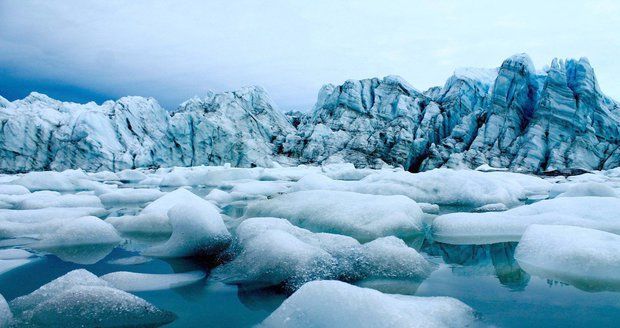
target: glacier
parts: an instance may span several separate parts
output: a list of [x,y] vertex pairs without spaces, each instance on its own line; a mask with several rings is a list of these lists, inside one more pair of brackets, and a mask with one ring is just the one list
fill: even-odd
[[[451,168],[487,166],[534,173],[615,168],[620,165],[620,104],[602,93],[593,69],[587,59],[554,60],[545,70],[537,70],[527,54],[519,54],[506,59],[498,69],[457,69],[443,86],[420,92],[398,76],[347,81],[341,85],[328,84],[322,87],[312,112],[282,112],[262,87],[246,87],[234,92],[208,93],[205,97],[188,99],[172,112],[162,108],[155,99],[132,96],[102,103],[78,104],[58,101],[35,92],[20,100],[0,99],[0,172],[11,173],[39,170],[62,170],[80,168],[86,171],[120,171],[137,168],[231,164],[235,167],[275,167],[301,164],[352,163],[357,167],[379,168],[385,164],[400,166],[411,173],[441,167]],[[142,177],[123,177],[136,180]]]

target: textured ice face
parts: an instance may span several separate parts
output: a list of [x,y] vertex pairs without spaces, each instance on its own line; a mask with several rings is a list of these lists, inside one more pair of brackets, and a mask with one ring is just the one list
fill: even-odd
[[261,327],[411,327],[462,327],[474,325],[475,320],[473,311],[470,307],[455,299],[447,297],[421,297],[384,294],[375,290],[353,286],[343,282],[335,281],[315,281],[305,284],[268,317],[262,322]]
[[[250,87],[233,92],[211,93],[206,97],[190,99],[173,112],[167,112],[152,98],[126,97],[100,105],[63,103],[37,93],[13,102],[3,101],[0,107],[0,170],[10,172],[53,169],[81,168],[88,171],[119,171],[136,167],[159,167],[231,164],[242,167],[272,167],[282,164],[351,162],[357,166],[381,167],[385,162],[412,171],[426,170],[439,167],[477,167],[482,165],[534,172],[574,169],[605,169],[620,166],[619,104],[604,95],[599,88],[594,72],[587,59],[571,60],[554,60],[546,72],[537,72],[528,56],[520,53],[505,60],[498,69],[459,69],[445,84],[421,93],[396,76],[359,80],[350,80],[339,86],[328,84],[321,89],[313,113],[284,116],[262,88]],[[126,171],[117,177],[123,181],[140,182],[147,178],[138,172]],[[162,181],[163,185],[179,186],[189,182],[169,176]],[[82,188],[64,184],[55,188]]]
[[90,327],[145,326],[158,326],[172,322],[177,318],[174,314],[159,309],[141,298],[117,289],[101,286],[77,286],[61,292],[56,296],[38,305],[33,309],[30,321],[36,325],[47,327]]
[[63,276],[58,278],[27,295],[19,297],[10,302],[10,307],[14,312],[15,318],[19,324],[28,326],[63,327],[74,327],[95,326],[99,327],[124,326],[156,326],[171,322],[175,319],[175,315],[169,312],[160,310],[143,299],[111,287],[107,281],[101,279],[84,269],[78,269],[70,272]]
[[363,245],[352,238],[341,235],[325,233],[315,233],[295,226],[286,220],[275,218],[250,218],[241,223],[236,230],[239,254],[233,261],[215,269],[213,276],[228,283],[254,287],[281,286],[293,291],[307,281],[322,279],[344,279],[350,281],[371,279],[420,281],[428,276],[434,267],[415,250],[396,237],[384,237]]
[[515,257],[522,268],[529,273],[566,282],[586,290],[620,290],[620,242],[620,236],[606,232],[592,229],[571,226],[553,225],[532,225],[525,232],[515,252]]

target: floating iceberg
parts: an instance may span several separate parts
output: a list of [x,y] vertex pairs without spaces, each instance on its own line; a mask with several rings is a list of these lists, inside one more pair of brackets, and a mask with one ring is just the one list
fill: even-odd
[[70,208],[54,207],[49,208],[23,210],[0,210],[0,222],[5,221],[20,223],[39,223],[61,218],[66,219],[88,216],[104,217],[108,212],[104,209],[100,207],[72,207]]
[[515,257],[521,267],[528,273],[559,280],[585,290],[595,291],[606,290],[620,290],[620,236],[615,234],[597,230],[572,226],[552,225],[531,225],[525,232],[515,252]]
[[169,221],[168,215],[168,211],[177,204],[181,204],[194,199],[203,200],[191,192],[183,188],[170,192],[154,201],[144,208],[139,215],[133,216],[110,217],[105,220],[113,225],[117,230],[124,233],[168,234],[172,233],[172,227]]
[[205,278],[206,274],[202,271],[194,271],[182,273],[164,274],[149,274],[122,271],[105,274],[99,278],[106,281],[113,287],[122,290],[131,292],[150,291],[183,287],[197,282]]
[[358,181],[347,181],[333,180],[323,175],[315,174],[305,176],[293,186],[293,190],[336,190],[381,195],[404,195],[416,201],[444,205],[455,205],[469,207],[475,207],[498,203],[510,206],[518,204],[520,199],[524,199],[530,194],[546,194],[551,187],[550,183],[540,178],[521,174],[502,172],[485,173],[476,171],[460,170],[438,169],[414,174],[402,171],[381,170],[371,174]]
[[519,241],[526,228],[533,224],[562,225],[570,225],[591,228],[620,234],[620,199],[615,197],[567,197],[540,201],[533,204],[521,206],[502,212],[476,213],[455,213],[442,215],[434,219],[432,226],[432,237],[437,241],[454,244],[484,244],[513,241]]
[[423,214],[416,202],[404,196],[395,195],[391,196],[361,194],[352,192],[317,190],[315,191],[300,191],[282,195],[271,199],[250,204],[246,213],[246,217],[277,217],[284,218],[295,224],[313,231],[335,233],[350,236],[362,241],[369,241],[380,237],[392,235],[401,238],[406,239],[420,234],[423,228],[422,218]]
[[64,194],[66,195],[40,192],[34,192],[15,205],[16,209],[32,209],[55,208],[73,208],[77,207],[92,208],[104,208],[99,198],[93,195],[73,194]]
[[144,300],[138,297],[114,288],[99,286],[77,286],[61,292],[54,297],[40,304],[32,310],[31,322],[37,325],[48,327],[106,327],[129,326],[160,326],[174,321],[176,317],[173,313],[161,310]]
[[63,327],[75,327],[94,326],[101,327],[124,326],[157,326],[171,322],[175,320],[175,315],[169,312],[160,310],[144,300],[120,290],[111,288],[108,283],[82,268],[70,272],[63,276],[56,279],[27,295],[19,297],[10,302],[10,306],[14,313],[17,323],[24,325]]
[[375,290],[353,286],[343,282],[335,281],[314,281],[305,284],[291,296],[267,318],[262,322],[261,327],[411,327],[465,327],[474,325],[475,321],[474,310],[465,304],[453,298],[447,297],[422,297],[384,294]]
[[185,199],[183,203],[178,204],[169,209],[167,214],[172,230],[172,235],[165,243],[153,246],[143,252],[145,255],[163,257],[213,256],[224,250],[230,244],[232,237],[226,227],[219,212],[219,209],[207,201],[200,198],[194,195]]
[[68,247],[86,245],[98,245],[107,244],[116,245],[122,240],[112,225],[98,218],[90,216],[87,216],[68,221],[55,231],[41,235],[41,241],[33,245],[35,248],[47,249],[59,247]]
[[392,236],[377,239],[369,243],[362,245],[353,238],[341,235],[325,233],[314,233],[295,226],[286,220],[274,218],[253,218],[243,221],[237,228],[238,255],[234,260],[215,269],[212,275],[228,283],[254,287],[262,287],[283,285],[290,290],[294,290],[307,281],[322,279],[341,279],[353,281],[364,279],[399,279],[419,282],[428,276],[433,269],[432,265],[415,250],[407,246],[403,241]]
[[146,189],[121,188],[99,195],[99,197],[106,208],[130,204],[142,204],[150,202],[162,197],[164,193],[156,189]]

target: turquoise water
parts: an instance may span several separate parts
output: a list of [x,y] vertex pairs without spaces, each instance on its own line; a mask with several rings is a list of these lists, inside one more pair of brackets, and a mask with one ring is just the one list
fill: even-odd
[[[451,296],[459,299],[476,309],[484,323],[502,327],[584,327],[615,327],[620,321],[620,292],[592,292],[580,290],[570,285],[530,275],[519,268],[513,258],[515,243],[507,243],[478,246],[459,246],[426,242],[422,245],[421,250],[428,259],[438,264],[438,268],[413,291],[408,287],[400,292],[424,296]],[[274,290],[248,291],[207,280],[192,285],[170,290],[141,292],[135,294],[162,308],[175,312],[179,318],[168,327],[204,326],[215,327],[248,327],[260,322],[282,303],[287,296]],[[107,263],[112,260],[124,258],[139,254],[116,247],[109,255],[94,264],[82,265],[64,261],[54,255],[45,255],[39,261],[0,275],[0,291],[8,300],[29,293],[44,284],[74,269],[84,268],[98,275],[120,270],[151,273],[167,273],[197,270],[209,271],[209,264],[194,260],[180,260],[166,261],[155,259],[145,263],[133,265],[120,265]]]
[[[608,291],[594,292],[580,289],[567,284],[531,275],[520,269],[513,256],[517,243],[502,243],[490,245],[460,246],[418,240],[410,245],[418,249],[428,260],[437,264],[436,270],[423,282],[395,282],[390,292],[423,296],[451,296],[463,301],[477,311],[483,323],[500,327],[620,327],[620,293]],[[192,285],[169,290],[142,292],[134,293],[163,309],[174,312],[179,318],[167,327],[248,327],[259,323],[281,304],[288,296],[276,290],[245,290],[213,281],[206,279]],[[152,259],[145,263],[130,265],[113,264],[109,262],[135,256],[147,245],[137,240],[128,240],[120,246],[110,249],[93,248],[77,249],[55,254],[44,254],[35,262],[0,275],[0,293],[9,301],[19,296],[27,294],[74,269],[84,268],[97,275],[118,271],[129,271],[147,273],[169,273],[202,270],[208,274],[211,268],[209,263],[193,259],[176,259],[172,260]],[[244,208],[242,204],[223,208],[224,213],[234,219],[243,215]],[[115,215],[139,213],[140,207],[122,207],[111,210]],[[0,240],[0,248],[21,243],[10,240]],[[193,188],[193,192],[203,196],[210,190]],[[442,207],[442,213],[465,209]]]

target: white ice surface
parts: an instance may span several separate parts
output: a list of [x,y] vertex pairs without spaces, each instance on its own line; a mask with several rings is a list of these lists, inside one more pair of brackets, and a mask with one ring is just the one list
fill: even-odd
[[202,271],[194,271],[182,273],[162,274],[151,274],[121,271],[106,274],[99,277],[108,282],[111,287],[131,292],[150,291],[176,288],[186,286],[197,282],[205,278],[206,274]]
[[314,281],[305,284],[291,296],[267,318],[262,322],[261,327],[344,327],[353,327],[357,328],[372,327],[459,327],[471,326],[475,323],[474,310],[465,304],[453,298],[447,297],[422,297],[384,294],[375,290],[353,286],[343,282],[335,281]]
[[175,257],[208,256],[215,255],[223,250],[230,244],[232,237],[228,231],[220,214],[218,208],[207,201],[194,195],[185,199],[183,203],[180,203],[172,207],[168,212],[169,221],[172,228],[172,235],[165,243],[153,246],[144,251],[144,255],[163,257]]
[[478,213],[455,213],[438,216],[432,223],[433,238],[438,241],[459,244],[485,244],[512,241],[518,241],[527,227],[533,224],[549,224],[570,225],[597,229],[620,234],[620,199],[615,197],[565,197],[546,200],[500,212]]
[[352,192],[319,190],[288,193],[271,199],[250,204],[246,213],[246,217],[277,217],[284,218],[301,227],[318,232],[325,232],[342,234],[353,237],[361,241],[369,241],[380,237],[393,235],[402,238],[408,238],[420,233],[423,228],[422,218],[423,214],[416,202],[404,196],[395,195],[391,196],[362,194]]
[[620,290],[620,236],[606,232],[592,229],[571,226],[555,225],[531,225],[525,232],[515,252],[515,256],[520,266],[528,273],[559,280],[587,290]]

